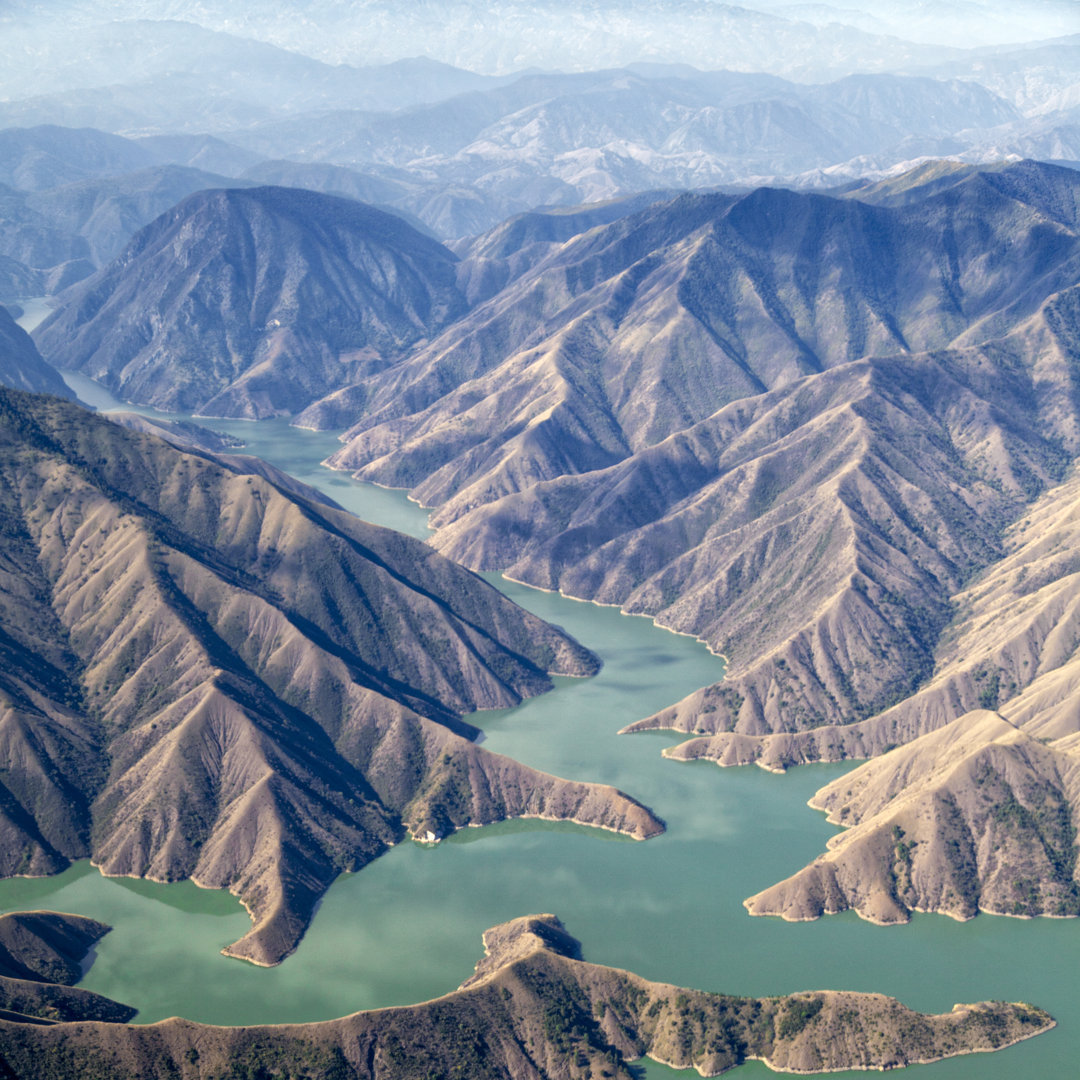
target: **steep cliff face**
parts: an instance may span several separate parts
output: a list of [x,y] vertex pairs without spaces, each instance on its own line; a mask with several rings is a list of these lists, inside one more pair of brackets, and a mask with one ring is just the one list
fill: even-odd
[[548,673],[587,675],[597,670],[594,656],[420,542],[365,523],[305,495],[265,466],[253,474],[240,457],[214,460],[126,430],[70,404],[5,391],[0,397],[0,484],[4,529],[0,618],[0,748],[4,797],[0,807],[0,873],[50,873],[87,854],[107,873],[195,881],[235,891],[251,911],[254,929],[228,952],[261,963],[276,963],[294,948],[319,896],[342,869],[358,869],[402,837],[527,814],[572,819],[645,838],[663,827],[646,809],[613,788],[558,780],[481,749],[461,713],[510,705],[550,687]]
[[91,1067],[118,1079],[175,1076],[194,1064],[204,1073],[224,1068],[346,1080],[403,1080],[429,1075],[466,1075],[477,1080],[575,1080],[599,1074],[629,1080],[628,1062],[646,1055],[680,1069],[694,1067],[704,1076],[716,1076],[750,1059],[761,1059],[771,1068],[786,1072],[883,1069],[965,1053],[997,1049],[1048,1030],[1054,1023],[1044,1011],[1030,1005],[995,1002],[955,1006],[951,1013],[923,1016],[882,995],[822,991],[759,999],[706,993],[648,981],[627,972],[582,962],[578,944],[553,915],[535,915],[495,927],[484,935],[486,956],[458,991],[422,1005],[360,1013],[327,1023],[256,1028],[220,1028],[174,1019],[147,1026],[64,1024],[44,1028],[0,1020],[7,1066],[20,1076],[30,1063],[41,1080],[66,1080]]
[[295,413],[319,396],[381,368],[464,312],[466,305],[455,284],[455,256],[396,217],[350,200],[294,188],[200,191],[149,224],[112,263],[72,291],[63,307],[36,331],[37,342],[53,364],[98,378],[119,396],[139,403],[218,415],[256,417]]

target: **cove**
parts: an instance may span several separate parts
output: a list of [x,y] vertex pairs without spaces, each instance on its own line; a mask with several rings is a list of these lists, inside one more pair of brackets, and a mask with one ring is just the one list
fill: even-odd
[[[663,732],[617,737],[617,729],[720,677],[724,665],[694,640],[659,630],[647,620],[490,578],[513,599],[572,633],[601,656],[605,668],[592,680],[559,680],[555,691],[510,710],[473,715],[490,748],[560,775],[615,784],[652,807],[668,824],[668,833],[644,844],[577,827],[522,821],[462,831],[432,849],[407,842],[331,888],[296,954],[272,970],[222,958],[216,950],[242,933],[248,920],[233,897],[192,887],[103,878],[84,862],[56,878],[0,881],[0,908],[51,907],[101,918],[117,929],[103,940],[82,985],[138,1006],[142,1023],[176,1014],[216,1023],[259,1023],[322,1019],[369,1007],[407,1003],[446,993],[468,975],[481,952],[480,933],[490,925],[527,912],[554,911],[582,942],[586,959],[631,969],[648,978],[731,993],[774,994],[817,988],[881,991],[920,1009],[947,1010],[954,1002],[997,998],[1029,1000],[1052,1011],[1059,1029],[995,1055],[976,1055],[913,1069],[912,1076],[939,1078],[1069,1077],[1080,1059],[1080,1004],[1076,996],[1077,925],[1071,921],[979,917],[962,925],[940,916],[917,916],[905,927],[877,928],[848,913],[801,925],[748,917],[742,899],[799,868],[820,851],[833,828],[804,804],[812,793],[847,767],[812,765],[778,777],[752,767],[724,771],[706,763],[678,764],[659,757],[677,738]],[[424,536],[426,513],[397,493],[360,485],[317,464],[338,442],[331,436],[289,428],[285,422],[208,421],[206,425],[244,438],[248,449],[320,488],[361,516]],[[776,1075],[752,1062],[734,1074],[743,1080]],[[650,1079],[688,1075],[645,1063],[642,1074]]]

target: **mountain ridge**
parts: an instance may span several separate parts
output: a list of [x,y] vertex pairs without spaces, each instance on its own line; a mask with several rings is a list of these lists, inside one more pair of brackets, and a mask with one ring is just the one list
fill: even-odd
[[56,400],[0,391],[5,547],[0,615],[0,739],[6,796],[0,805],[1,873],[49,874],[88,854],[104,873],[196,882],[236,892],[253,917],[252,930],[226,952],[257,963],[276,964],[295,947],[321,894],[342,870],[358,870],[394,842],[515,816],[549,816],[614,829],[642,839],[663,830],[648,809],[611,787],[563,781],[484,750],[462,714],[477,708],[505,707],[550,687],[548,672],[585,675],[597,669],[592,654],[420,543],[303,496],[294,481],[274,484],[274,471],[236,457],[191,454]]

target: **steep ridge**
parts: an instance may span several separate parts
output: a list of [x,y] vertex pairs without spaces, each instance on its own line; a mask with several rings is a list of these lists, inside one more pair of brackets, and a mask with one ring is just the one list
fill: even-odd
[[663,625],[702,637],[729,660],[727,679],[631,730],[660,726],[692,731],[788,732],[856,718],[910,692],[931,670],[933,644],[949,616],[948,597],[967,574],[996,556],[999,532],[1030,491],[1050,481],[1063,463],[1054,441],[1033,435],[1040,415],[1027,380],[982,380],[976,357],[942,354],[855,362],[721,410],[714,416],[611,468],[543,483],[467,515],[436,535],[437,547],[472,565],[505,567],[511,577],[653,616]]
[[[1080,174],[1048,166],[1032,166],[1052,192],[1052,207],[1017,199],[978,173],[911,206],[890,207],[764,188],[745,196],[689,195],[571,239],[411,357],[357,388],[352,403],[361,415],[332,464],[381,483],[408,487],[421,502],[440,508],[437,525],[534,481],[609,465],[705,418],[724,405],[860,357],[978,344],[1014,331],[1054,293],[1076,284],[1080,252],[1075,213],[1069,224],[1058,220],[1060,206],[1076,200]],[[319,406],[305,411],[299,422],[318,426]]]
[[466,305],[455,284],[455,256],[396,217],[350,200],[292,188],[239,189],[197,192],[141,230],[116,260],[68,294],[65,305],[35,331],[38,343],[53,365],[90,374],[125,399],[166,408],[251,418],[292,413],[331,390],[386,366],[407,348],[464,312]]
[[28,334],[16,323],[7,309],[0,305],[0,385],[12,388],[53,395],[70,399],[75,397],[54,369],[44,361]]
[[63,1024],[43,1027],[0,1020],[4,1060],[17,1077],[31,1072],[42,1080],[69,1080],[92,1069],[117,1080],[185,1075],[195,1065],[202,1075],[274,1075],[286,1065],[290,1075],[345,1080],[401,1080],[423,1076],[468,1076],[474,1080],[550,1080],[601,1075],[631,1080],[627,1063],[644,1056],[714,1077],[752,1058],[784,1073],[893,1067],[971,1052],[995,1050],[1046,1031],[1054,1020],[1032,1005],[995,1002],[955,1006],[951,1013],[924,1016],[878,994],[819,991],[772,998],[750,998],[700,992],[648,981],[627,972],[581,961],[579,945],[552,914],[514,919],[484,933],[485,955],[475,974],[455,992],[425,1004],[362,1013],[318,1024],[222,1028],[171,1019],[153,1025]]
[[72,987],[83,975],[82,963],[92,948],[111,928],[103,924],[81,916],[44,911],[6,913],[0,916],[0,1016],[8,1020],[67,1021],[92,1020],[123,1023],[135,1016],[135,1010],[97,994]]
[[[875,716],[855,724],[757,736],[732,731],[689,741],[665,752],[676,759],[706,758],[725,765],[755,762],[773,770],[807,762],[873,757],[951,723],[973,709],[996,709],[1042,737],[1061,738],[1073,733],[1071,683],[1080,635],[1077,614],[1080,567],[1074,554],[1080,543],[1077,502],[1080,497],[1080,478],[1074,475],[1033,503],[1006,533],[1003,557],[952,598],[953,618],[936,645],[934,672],[917,693]],[[675,707],[689,715],[707,696]],[[679,720],[668,713],[663,723],[678,727]]]
[[1073,916],[1080,914],[1080,887],[1076,875],[1076,811],[1080,809],[1075,731],[1061,740],[1036,737],[996,713],[975,709],[944,727],[871,761],[818,792],[811,804],[851,828],[830,841],[830,850],[794,876],[745,901],[750,912],[801,920],[851,908],[874,922],[906,922],[911,910],[938,911],[963,920],[983,911],[999,914]]
[[[520,277],[429,346],[356,391],[365,415],[330,463],[381,483],[410,487],[413,497],[434,507],[435,546],[467,564],[658,618],[663,625],[702,637],[731,661],[730,678],[645,724],[701,733],[728,730],[759,734],[861,720],[908,694],[931,673],[936,637],[950,617],[949,595],[1000,552],[1001,530],[1023,505],[1059,477],[1080,446],[1075,368],[1080,342],[1077,211],[1080,174],[1023,162],[988,172],[946,169],[944,184],[922,169],[890,189],[909,193],[897,208],[772,190],[745,196],[688,196],[581,235],[537,258]],[[510,344],[539,320],[544,327],[514,353]],[[708,274],[701,275],[703,245],[713,251]]]
[[807,918],[850,908],[878,922],[905,921],[910,910],[934,910],[967,919],[979,911],[1027,916],[1080,914],[1080,879],[1077,875],[1076,822],[1080,813],[1080,571],[1076,555],[1080,532],[1080,480],[1075,475],[1037,501],[1008,533],[1006,555],[955,598],[957,616],[939,644],[935,674],[915,696],[856,726],[758,738],[723,734],[686,743],[668,753],[675,758],[705,758],[728,764],[757,760],[773,769],[808,760],[879,756],[819,791],[811,804],[848,829],[830,842],[828,852],[799,873],[746,901],[752,913]]
[[306,497],[264,465],[259,475],[245,459],[192,455],[56,400],[3,391],[0,395],[0,496],[4,504],[0,602],[0,769],[0,873],[48,874],[87,854],[105,872],[231,888],[252,912],[253,930],[227,952],[260,963],[275,963],[294,949],[319,896],[341,870],[357,870],[408,832],[420,836],[514,815],[571,819],[645,838],[663,827],[646,809],[613,788],[558,780],[481,749],[460,714],[479,708],[503,707],[549,688],[548,673],[588,675],[597,669],[594,656],[424,545]]

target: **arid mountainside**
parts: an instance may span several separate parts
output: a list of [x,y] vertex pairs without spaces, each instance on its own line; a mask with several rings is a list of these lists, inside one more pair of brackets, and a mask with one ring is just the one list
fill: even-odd
[[274,1075],[286,1065],[291,1076],[340,1080],[410,1080],[423,1076],[467,1076],[472,1080],[571,1080],[600,1075],[630,1080],[627,1063],[646,1055],[680,1068],[696,1067],[702,1076],[714,1076],[754,1058],[779,1071],[798,1072],[893,1067],[971,1052],[997,1049],[1047,1030],[1054,1023],[1044,1011],[1031,1005],[994,1002],[958,1006],[942,1015],[921,1015],[882,995],[825,991],[758,999],[699,992],[647,981],[627,972],[582,962],[579,945],[552,915],[522,917],[485,933],[485,954],[474,975],[453,993],[420,1005],[357,1014],[325,1023],[268,1027],[212,1027],[174,1018],[145,1027],[120,1024],[22,1024],[0,1019],[6,1075],[39,1080],[117,1080],[202,1075]]
[[405,487],[434,510],[435,546],[473,568],[501,569],[528,583],[654,615],[663,625],[699,636],[730,659],[729,679],[651,722],[691,732],[791,730],[862,719],[910,693],[932,671],[936,637],[950,617],[949,596],[1000,552],[1001,530],[1023,505],[1059,477],[1080,446],[1075,368],[1080,338],[1078,203],[1080,173],[1024,162],[992,171],[949,170],[947,184],[922,172],[909,178],[899,207],[765,189],[748,196],[686,196],[546,248],[525,228],[465,261],[462,272],[478,274],[481,258],[500,274],[520,250],[525,267],[518,277],[425,349],[358,389],[352,403],[366,412],[331,463],[378,482]]
[[12,388],[70,398],[74,397],[54,368],[44,361],[28,334],[17,324],[6,308],[0,306],[0,385]]
[[[1080,172],[1029,162],[998,170],[969,172],[947,188],[894,207],[764,187],[744,196],[687,195],[541,249],[532,238],[536,230],[497,231],[495,244],[476,243],[461,272],[470,279],[516,272],[507,285],[428,345],[357,390],[358,421],[334,464],[410,489],[426,503],[440,506],[454,499],[470,507],[536,480],[613,462],[711,415],[724,405],[862,357],[978,344],[1008,334],[1037,312],[1048,297],[1075,284],[1080,266]],[[307,410],[302,422],[318,424],[319,406]],[[463,511],[454,504],[441,514],[444,521]]]
[[16,1021],[37,1018],[39,1022],[90,1020],[124,1023],[135,1015],[135,1010],[97,994],[72,986],[83,976],[82,962],[92,948],[111,928],[92,919],[48,911],[6,913],[0,916],[0,1018]]
[[[951,600],[954,616],[936,645],[934,670],[917,693],[874,716],[855,724],[760,736],[731,731],[691,740],[665,753],[677,759],[705,758],[727,765],[755,762],[773,770],[803,763],[873,757],[942,728],[973,710],[994,710],[1041,738],[1063,739],[1077,730],[1072,697],[1072,667],[1080,637],[1075,610],[1080,603],[1080,562],[1075,553],[1080,546],[1080,479],[1075,474],[1025,509],[1023,518],[1007,530],[1002,557]],[[675,708],[686,719],[709,698],[690,698]],[[664,713],[663,726],[680,727],[679,715]]]
[[55,366],[89,374],[124,399],[165,408],[250,418],[293,413],[327,392],[384,368],[418,340],[425,339],[464,312],[466,304],[455,283],[455,256],[396,217],[348,199],[295,189],[265,188],[199,191],[148,225],[112,263],[68,293],[65,305],[36,330],[36,342]]
[[733,732],[692,740],[666,752],[677,759],[711,759],[726,765],[754,761],[775,769],[806,761],[864,757],[875,758],[819,791],[811,803],[847,830],[830,841],[829,852],[789,879],[748,900],[751,912],[803,919],[850,908],[878,922],[905,921],[910,910],[937,910],[965,919],[980,911],[1025,915],[1080,915],[1080,879],[1077,875],[1076,823],[1080,818],[1080,542],[1080,479],[1075,475],[1034,503],[1007,535],[1005,556],[955,597],[956,617],[938,643],[935,672],[916,695],[856,725],[758,737]]
[[49,874],[88,854],[104,872],[230,888],[249,907],[254,929],[227,952],[260,963],[276,963],[294,948],[320,895],[341,870],[357,870],[401,838],[517,816],[571,819],[645,838],[663,827],[644,807],[610,787],[562,781],[483,750],[460,714],[479,708],[508,706],[550,687],[548,673],[587,675],[597,670],[594,656],[423,544],[308,498],[264,464],[259,475],[244,457],[218,459],[181,450],[54,399],[0,390],[0,494],[3,529],[0,602],[0,874]]

